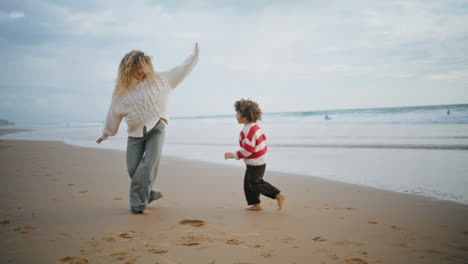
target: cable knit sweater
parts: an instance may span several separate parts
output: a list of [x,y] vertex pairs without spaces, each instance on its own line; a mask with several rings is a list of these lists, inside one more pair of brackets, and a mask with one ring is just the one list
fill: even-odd
[[179,85],[192,70],[198,61],[198,47],[196,47],[193,54],[188,57],[184,63],[165,72],[156,73],[156,84],[149,84],[146,80],[140,81],[136,81],[132,84],[137,86],[122,96],[113,95],[111,103],[107,115],[101,139],[105,139],[109,136],[113,136],[118,132],[119,126],[124,117],[128,127],[128,135],[132,137],[142,137],[144,125],[149,130],[154,127],[161,118],[168,120],[168,101],[170,93],[175,87]]

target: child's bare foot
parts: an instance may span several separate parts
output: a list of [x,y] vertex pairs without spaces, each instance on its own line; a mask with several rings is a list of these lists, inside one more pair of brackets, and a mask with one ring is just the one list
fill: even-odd
[[246,210],[259,211],[263,210],[263,206],[262,208],[261,204],[257,204],[255,205],[254,205],[245,209]]
[[285,196],[280,193],[278,194],[277,195],[275,199],[277,200],[278,206],[277,211],[279,211],[283,209],[284,204]]
[[142,214],[146,216],[151,215],[152,215],[152,212],[148,209],[144,209],[142,212]]

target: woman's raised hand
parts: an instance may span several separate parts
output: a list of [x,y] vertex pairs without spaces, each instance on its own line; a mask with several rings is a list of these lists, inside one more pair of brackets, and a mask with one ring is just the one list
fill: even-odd
[[199,51],[199,49],[198,42],[196,42],[194,49],[194,54],[197,55],[198,55]]

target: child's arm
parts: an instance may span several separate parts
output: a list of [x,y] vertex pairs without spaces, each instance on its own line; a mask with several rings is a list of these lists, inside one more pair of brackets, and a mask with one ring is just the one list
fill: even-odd
[[233,153],[234,158],[238,160],[247,158],[252,155],[255,150],[256,140],[254,137],[251,142],[246,137],[242,142],[241,141],[240,148],[237,152]]
[[240,147],[242,148],[238,151],[234,153],[230,152],[226,152],[225,155],[224,154],[226,160],[229,159],[237,159],[237,160],[245,158],[251,155],[253,151],[251,152],[250,152],[246,150],[242,147]]
[[[255,151],[257,139],[255,135],[250,137],[250,141],[247,137],[242,136],[245,134],[249,134],[250,129],[249,131],[243,131],[239,140],[240,149],[237,151],[233,153],[229,152],[225,153],[225,159],[234,159],[238,160],[247,158],[252,155]],[[260,139],[261,141],[265,140],[264,134]],[[260,128],[257,126],[254,131],[256,131]]]
[[[241,147],[238,151],[233,153],[231,152],[226,152],[225,155],[225,159],[235,159],[237,160],[245,158],[251,155],[254,151],[254,147],[250,146],[246,141],[245,139],[244,142],[241,142]],[[247,148],[248,150],[245,149]]]

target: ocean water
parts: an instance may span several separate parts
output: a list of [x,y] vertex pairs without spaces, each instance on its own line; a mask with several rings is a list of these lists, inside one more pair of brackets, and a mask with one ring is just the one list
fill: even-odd
[[[262,119],[259,123],[267,135],[269,148],[267,170],[314,176],[342,182],[364,185],[387,190],[417,194],[439,199],[468,204],[468,104],[456,105],[361,109],[276,113],[265,113]],[[234,113],[230,115],[223,115],[171,118],[166,135],[163,155],[235,166],[244,166],[242,161],[224,160],[224,153],[228,151],[232,152],[237,150],[238,136],[242,126],[237,124]],[[63,141],[68,144],[87,147],[126,150],[126,125],[122,124],[118,134],[99,145],[94,143],[101,133],[103,122],[74,122],[51,124],[19,124],[14,127],[30,128],[35,131],[4,135],[0,139],[40,140]],[[325,115],[329,116],[331,120],[325,120]]]

